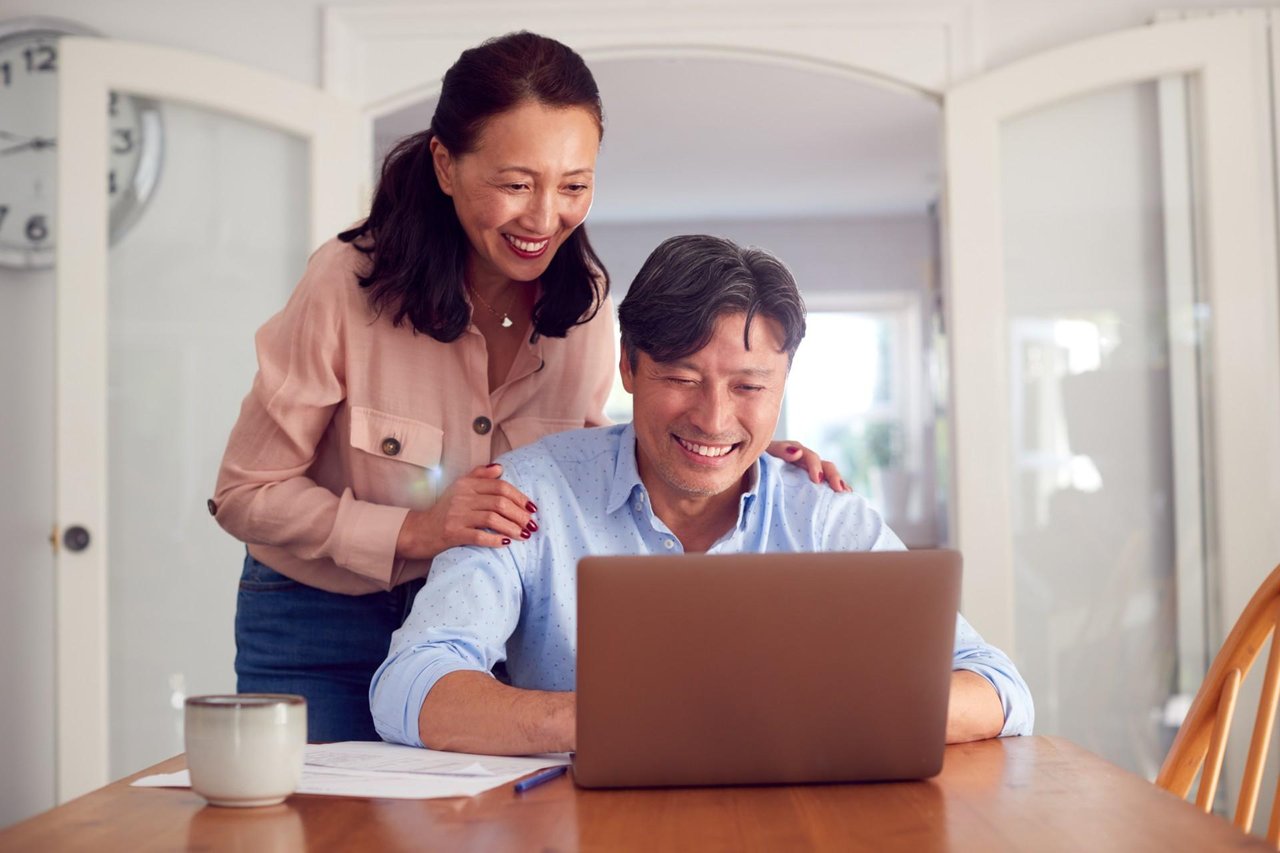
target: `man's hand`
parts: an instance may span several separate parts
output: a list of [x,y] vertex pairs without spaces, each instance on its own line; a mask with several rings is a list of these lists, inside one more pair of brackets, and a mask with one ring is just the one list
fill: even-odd
[[958,743],[992,738],[999,735],[1004,725],[1004,711],[999,695],[989,681],[972,671],[958,670],[952,673],[950,696],[946,728],[946,743]]

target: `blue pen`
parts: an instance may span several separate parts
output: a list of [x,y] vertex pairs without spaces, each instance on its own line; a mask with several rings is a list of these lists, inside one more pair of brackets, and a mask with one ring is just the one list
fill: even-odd
[[519,794],[553,779],[565,773],[568,769],[568,765],[559,765],[541,771],[516,783],[514,787],[515,793]]

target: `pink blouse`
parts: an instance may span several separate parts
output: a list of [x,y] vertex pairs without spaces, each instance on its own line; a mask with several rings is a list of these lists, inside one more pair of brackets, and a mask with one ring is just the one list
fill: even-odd
[[602,412],[615,374],[613,307],[608,299],[591,321],[570,330],[565,339],[543,337],[519,350],[505,383],[489,394],[485,339],[473,325],[451,344],[418,333],[407,323],[396,329],[387,315],[376,317],[354,275],[368,261],[352,245],[333,239],[317,250],[286,306],[256,333],[259,369],[227,444],[210,510],[225,530],[245,542],[254,558],[295,580],[332,592],[361,595],[426,575],[431,561],[396,559],[395,542],[408,510],[428,508],[454,479],[510,450],[557,431],[608,423]]

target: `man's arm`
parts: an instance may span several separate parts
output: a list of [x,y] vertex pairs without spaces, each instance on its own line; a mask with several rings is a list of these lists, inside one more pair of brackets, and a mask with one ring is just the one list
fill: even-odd
[[985,678],[971,671],[959,670],[952,673],[949,705],[946,726],[946,743],[959,743],[996,737],[1000,734],[1005,722],[1003,709],[999,694]]
[[505,685],[486,674],[472,671],[457,671],[441,677],[427,695],[419,716],[419,735],[424,746],[433,749],[488,754],[513,755],[574,751],[576,731],[576,693],[521,689]]

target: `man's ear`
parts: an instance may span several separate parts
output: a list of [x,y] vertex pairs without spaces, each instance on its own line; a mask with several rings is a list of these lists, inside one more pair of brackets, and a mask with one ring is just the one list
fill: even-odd
[[435,175],[442,191],[447,195],[452,196],[453,192],[453,159],[447,148],[434,135],[429,143]]
[[631,367],[630,360],[624,347],[620,355],[619,368],[624,388],[629,394],[634,394],[634,376]]

